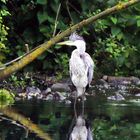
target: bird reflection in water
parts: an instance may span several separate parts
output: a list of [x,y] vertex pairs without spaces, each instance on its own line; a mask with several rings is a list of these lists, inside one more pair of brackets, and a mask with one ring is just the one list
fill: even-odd
[[70,133],[69,140],[93,140],[93,137],[92,132],[88,123],[82,116],[78,116],[72,129],[72,132]]

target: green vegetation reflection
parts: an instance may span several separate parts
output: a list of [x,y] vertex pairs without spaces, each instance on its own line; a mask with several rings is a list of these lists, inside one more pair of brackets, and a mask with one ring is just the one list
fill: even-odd
[[37,133],[37,136],[45,140],[51,140],[50,136],[46,133],[43,132],[42,129],[41,129],[28,118],[27,118],[24,116],[18,113],[14,110],[11,108],[1,108],[0,111],[2,114],[7,116],[8,117],[13,119],[12,123],[13,122],[15,121],[15,125],[16,124],[17,124],[16,122],[20,122],[18,123],[22,124],[17,126],[22,126],[27,132],[28,130],[35,133],[36,135]]

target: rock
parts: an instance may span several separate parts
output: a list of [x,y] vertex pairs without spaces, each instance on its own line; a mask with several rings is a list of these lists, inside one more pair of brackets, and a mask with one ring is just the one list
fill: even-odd
[[27,87],[26,89],[26,93],[29,94],[35,94],[36,95],[41,93],[41,90],[38,88],[34,86],[30,87]]
[[122,94],[116,93],[116,95],[108,97],[107,98],[107,99],[117,101],[121,101],[126,99],[121,95]]
[[132,77],[132,80],[133,84],[138,85],[140,85],[140,79],[136,77]]
[[42,91],[38,88],[34,86],[30,87],[28,87],[27,86],[26,91],[27,96],[26,94],[27,98],[28,100],[29,98],[29,100],[33,98],[38,98],[36,97],[40,96],[41,92]]
[[139,97],[140,97],[140,93],[139,93],[134,96]]
[[53,100],[53,95],[52,94],[48,94],[44,100]]
[[59,96],[59,100],[62,101],[66,99],[65,95],[64,97],[62,93],[58,92],[55,93]]
[[41,94],[40,93],[37,97],[37,99],[43,99],[43,95]]
[[67,83],[56,83],[51,86],[52,91],[66,92],[70,92],[71,91],[70,88]]
[[70,97],[75,98],[75,97],[77,93],[78,92],[74,91],[72,93],[71,91]]
[[32,96],[28,95],[27,98],[29,100],[33,98]]
[[52,92],[51,88],[47,88],[47,89],[42,91],[42,94],[45,95],[46,95]]
[[103,79],[108,82],[110,83],[119,84],[128,85],[132,84],[136,85],[140,85],[140,79],[136,77],[132,76],[130,77],[126,77],[118,76],[120,77],[114,76],[105,76],[107,75],[103,76]]
[[25,99],[27,96],[27,94],[25,93],[19,93],[18,95],[20,98]]
[[69,105],[67,104],[71,104],[71,101],[70,100],[66,100],[65,103],[65,104]]
[[109,85],[108,84],[104,79],[100,79],[96,81],[96,84],[103,85],[107,85],[105,84]]

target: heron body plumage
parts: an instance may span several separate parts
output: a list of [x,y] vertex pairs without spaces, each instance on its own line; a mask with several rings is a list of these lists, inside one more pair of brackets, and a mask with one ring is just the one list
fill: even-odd
[[82,95],[86,86],[87,86],[88,82],[86,68],[86,64],[85,66],[84,62],[82,58],[80,58],[80,54],[79,54],[78,50],[74,50],[72,53],[71,58],[69,63],[70,67],[71,79],[74,85],[77,89],[77,95],[78,97]]
[[77,40],[79,41],[75,41],[75,46],[76,44],[77,49],[76,49],[72,52],[69,64],[70,69],[70,73],[71,79],[77,90],[77,97],[82,96],[84,94],[86,86],[91,83],[93,75],[93,68],[94,64],[93,61],[88,53],[85,52],[86,48],[85,43],[83,40]]
[[86,44],[83,38],[75,33],[72,33],[70,36],[68,41],[66,41],[58,43],[60,45],[76,46],[76,49],[72,52],[71,57],[69,63],[70,75],[72,82],[76,88],[77,92],[75,95],[75,100],[74,105],[75,115],[76,113],[76,103],[77,97],[83,96],[82,97],[83,104],[82,109],[82,114],[84,114],[84,94],[87,86],[89,86],[92,80],[93,74],[94,63],[92,59],[88,53],[86,51]]

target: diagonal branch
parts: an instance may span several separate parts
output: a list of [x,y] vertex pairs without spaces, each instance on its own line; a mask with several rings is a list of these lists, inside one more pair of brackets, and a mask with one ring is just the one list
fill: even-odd
[[77,29],[79,29],[94,22],[99,19],[111,14],[127,8],[135,4],[140,2],[140,0],[129,0],[128,2],[120,3],[115,6],[111,8],[109,8],[102,12],[96,15],[84,20],[77,24],[69,28],[63,32],[57,35],[51,39],[49,41],[42,44],[38,46],[35,50],[28,54],[20,60],[0,71],[0,80],[1,80],[8,76],[14,72],[21,69],[25,66],[30,63],[34,60],[40,55],[52,46],[62,39],[66,36],[70,35],[70,33],[71,33]]

